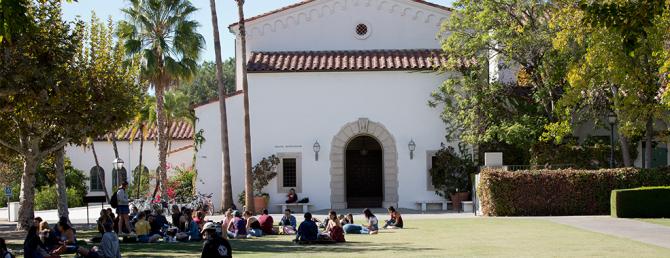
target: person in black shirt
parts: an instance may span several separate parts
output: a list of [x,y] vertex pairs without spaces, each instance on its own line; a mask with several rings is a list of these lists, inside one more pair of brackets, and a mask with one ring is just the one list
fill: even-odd
[[232,249],[229,242],[221,237],[216,231],[216,225],[212,222],[208,222],[203,226],[202,235],[205,236],[206,240],[203,247],[201,258],[232,258]]

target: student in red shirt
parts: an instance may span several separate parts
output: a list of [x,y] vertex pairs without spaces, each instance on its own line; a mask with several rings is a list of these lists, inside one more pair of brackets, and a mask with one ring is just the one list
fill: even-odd
[[298,200],[297,193],[296,195],[295,189],[291,188],[289,191],[288,195],[287,193],[287,198],[286,203],[296,203]]
[[259,216],[258,221],[260,222],[262,231],[263,231],[263,234],[268,235],[276,234],[273,227],[274,221],[273,222],[273,217],[268,214],[268,210],[267,209],[263,209],[262,214],[263,215]]

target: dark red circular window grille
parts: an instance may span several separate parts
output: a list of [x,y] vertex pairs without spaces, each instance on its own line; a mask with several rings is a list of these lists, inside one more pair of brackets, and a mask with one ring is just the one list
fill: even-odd
[[356,33],[360,36],[364,36],[368,34],[368,29],[367,25],[363,24],[358,24],[356,27]]

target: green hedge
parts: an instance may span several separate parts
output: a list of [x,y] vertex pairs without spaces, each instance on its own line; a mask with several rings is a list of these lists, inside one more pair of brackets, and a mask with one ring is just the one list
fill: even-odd
[[614,190],[611,194],[611,216],[623,218],[670,218],[670,186],[666,186],[664,187],[646,187],[631,189]]
[[652,169],[620,168],[620,169],[586,170],[578,170],[572,169],[554,170],[508,171],[486,169],[481,172],[478,190],[478,196],[481,202],[482,214],[489,216],[543,216],[576,215],[605,215],[610,213],[610,195],[612,190],[647,186],[670,185],[670,168]]
[[[57,197],[56,186],[47,186],[49,187],[44,187],[36,193],[35,198],[35,210],[46,210],[57,209],[58,198]],[[77,190],[73,188],[67,188],[66,192],[68,200],[68,207],[70,208],[83,206],[83,195],[79,194]]]

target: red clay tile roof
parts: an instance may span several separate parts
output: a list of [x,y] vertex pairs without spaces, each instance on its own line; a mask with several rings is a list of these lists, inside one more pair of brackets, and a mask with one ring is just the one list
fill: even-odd
[[[171,135],[173,140],[189,140],[193,139],[194,134],[195,130],[189,123],[183,122],[173,122],[170,129]],[[140,140],[140,134],[139,129],[133,136],[131,130],[125,129],[119,129],[116,133],[118,141],[128,141],[132,139],[133,141]],[[147,141],[154,141],[158,139],[157,130],[155,124],[148,128]],[[108,141],[108,135],[105,135],[97,137],[97,141]]]
[[[272,15],[278,13],[308,4],[317,0],[305,0],[300,2],[293,4],[268,12],[258,15],[245,19],[245,22],[249,22]],[[423,0],[408,0],[410,1],[426,5],[432,7],[447,11],[452,11],[452,8],[440,5]],[[229,24],[229,28],[233,27],[239,24],[239,21],[230,25]]]
[[397,71],[402,70],[434,70],[445,64],[447,60],[442,54],[442,50],[419,49],[417,50],[371,50],[349,51],[314,51],[292,52],[252,52],[248,64],[248,72],[254,73],[267,72],[307,72],[330,71],[378,71],[393,70]]

